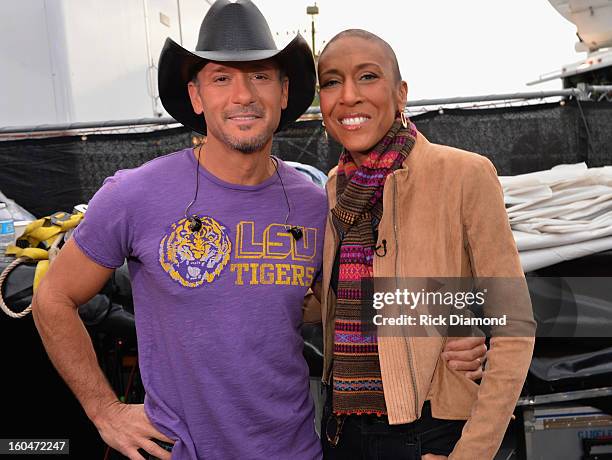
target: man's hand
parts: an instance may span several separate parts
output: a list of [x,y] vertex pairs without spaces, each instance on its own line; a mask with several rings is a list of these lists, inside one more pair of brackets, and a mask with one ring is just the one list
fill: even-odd
[[487,346],[485,344],[485,337],[465,337],[461,338],[449,338],[442,354],[443,357],[447,362],[448,367],[452,369],[465,372],[465,376],[472,380],[478,380],[482,378],[483,374],[483,366],[486,359]]
[[95,418],[94,422],[103,440],[111,447],[126,456],[131,460],[143,460],[142,456],[137,450],[141,448],[150,454],[162,460],[171,460],[171,454],[151,440],[156,439],[173,444],[175,442],[159,432],[151,423],[146,414],[142,404],[124,404],[117,401],[101,410]]

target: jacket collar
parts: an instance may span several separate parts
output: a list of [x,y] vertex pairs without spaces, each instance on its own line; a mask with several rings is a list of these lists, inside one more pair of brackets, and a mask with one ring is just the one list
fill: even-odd
[[[424,135],[417,131],[417,134],[415,144],[412,150],[402,164],[402,167],[391,174],[401,175],[406,174],[410,168],[414,167],[421,159],[426,149],[429,147],[430,143]],[[335,194],[337,178],[337,165],[328,172],[328,180],[326,186],[329,201],[330,209],[334,207],[336,203],[336,194]]]

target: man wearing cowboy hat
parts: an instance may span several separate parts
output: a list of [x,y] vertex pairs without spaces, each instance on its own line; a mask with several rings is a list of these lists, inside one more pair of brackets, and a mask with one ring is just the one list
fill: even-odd
[[[314,428],[314,411],[308,388],[308,368],[302,356],[302,298],[317,279],[321,263],[323,231],[327,211],[323,192],[271,154],[272,134],[298,118],[312,102],[315,88],[315,71],[312,55],[305,40],[298,35],[283,50],[277,50],[264,17],[249,0],[217,0],[204,17],[195,53],[186,50],[168,38],[159,61],[159,86],[161,99],[168,112],[181,123],[207,136],[206,145],[157,158],[134,170],[120,171],[107,180],[91,201],[86,217],[61,252],[38,289],[33,304],[34,318],[50,357],[83,406],[105,441],[131,459],[141,458],[138,448],[164,460],[171,457],[155,440],[172,444],[172,459],[227,458],[271,459],[320,459],[321,447]],[[127,257],[132,281],[142,381],[147,392],[144,405],[121,404],[101,372],[89,338],[78,317],[77,307],[99,291],[111,274]]]
[[[196,51],[191,53],[168,38],[159,60],[159,92],[165,108],[177,121],[206,136],[206,145],[157,158],[136,169],[121,171],[107,179],[90,203],[86,218],[60,253],[36,294],[34,316],[49,355],[108,444],[133,460],[141,457],[138,448],[165,460],[171,455],[151,439],[171,443],[173,459],[284,458],[312,460],[322,455],[314,424],[314,407],[309,391],[308,367],[302,355],[303,343],[300,333],[303,299],[320,271],[326,206],[324,191],[271,154],[272,134],[298,118],[309,106],[314,96],[316,77],[312,52],[299,34],[284,48],[278,51],[264,17],[250,0],[217,0],[203,19]],[[75,307],[99,291],[110,275],[127,257],[132,281],[141,374],[146,393],[144,405],[120,404],[99,368],[91,343],[77,316]]]

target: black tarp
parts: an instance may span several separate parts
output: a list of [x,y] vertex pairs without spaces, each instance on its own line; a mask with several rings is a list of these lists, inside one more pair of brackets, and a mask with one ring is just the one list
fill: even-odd
[[[607,337],[570,337],[565,338],[553,337],[537,337],[535,348],[527,383],[529,394],[545,394],[555,392],[595,388],[612,385],[612,341]],[[553,281],[557,277],[612,277],[612,250],[599,253],[560,263],[528,273],[527,277],[542,277]],[[589,310],[588,298],[584,297],[574,307],[580,310]],[[610,315],[598,319],[603,322],[609,321]],[[539,299],[532,297],[534,305]]]

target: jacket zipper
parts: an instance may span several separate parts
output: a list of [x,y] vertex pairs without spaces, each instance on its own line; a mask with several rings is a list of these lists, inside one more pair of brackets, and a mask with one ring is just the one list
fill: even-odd
[[[340,237],[338,234],[337,230],[333,229],[334,247],[334,255],[337,251],[338,245],[339,245]],[[327,304],[332,305],[332,298],[331,280],[327,287]],[[323,380],[324,384],[329,386],[331,382],[332,373],[327,369],[327,365],[322,372],[327,372],[327,378]],[[330,228],[334,228],[331,220],[331,216],[332,215],[328,214],[328,219],[330,224]],[[330,316],[335,318],[335,308],[334,313]],[[327,328],[323,334],[327,335]],[[331,326],[334,327],[334,322],[331,322]],[[325,335],[324,337],[324,343],[325,341]],[[333,340],[332,342],[332,348],[333,346]],[[333,359],[333,353],[332,355],[332,361]]]
[[[392,174],[393,180],[393,225],[395,245],[395,256],[394,267],[396,283],[398,278],[398,264],[399,246],[397,226],[397,186],[395,173]],[[408,360],[414,396],[414,411],[415,417],[418,417],[418,396],[415,371],[413,366],[411,346],[408,343],[407,348]]]
[[[331,363],[326,363],[325,367],[324,372],[328,372],[325,380],[324,381],[325,385],[329,386],[331,381],[331,372],[329,368],[330,364]],[[328,287],[327,298],[328,305],[331,305],[331,300],[332,302],[330,290],[331,291],[330,287]],[[324,334],[327,335],[328,333],[327,329],[326,327]],[[333,325],[333,323],[329,324],[328,322],[328,327]],[[331,345],[332,347],[334,346],[333,341]],[[333,351],[331,359],[333,360]],[[324,353],[324,360],[325,358],[325,351]],[[325,337],[324,337],[324,343],[325,341]],[[334,315],[335,317],[335,313],[334,311]]]

